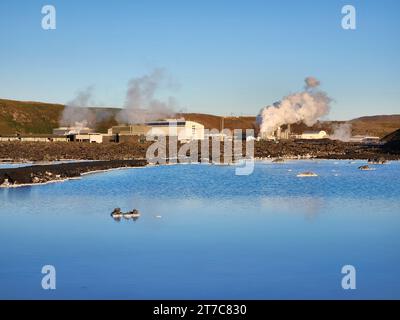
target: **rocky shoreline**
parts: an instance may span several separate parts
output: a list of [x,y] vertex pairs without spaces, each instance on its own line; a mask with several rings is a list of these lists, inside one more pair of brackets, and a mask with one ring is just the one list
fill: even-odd
[[383,157],[388,160],[400,160],[400,149],[396,148],[390,148],[386,145],[368,145],[357,143],[352,143],[322,139],[324,140],[302,141],[281,141],[278,143],[266,141],[260,141],[255,144],[255,157],[260,158],[306,158],[329,159],[334,159],[338,160],[342,159],[363,160],[374,159]]
[[41,184],[65,180],[68,179],[78,178],[84,174],[99,171],[103,171],[120,168],[143,167],[147,165],[147,160],[113,160],[111,161],[92,161],[84,162],[66,163],[46,165],[36,165],[14,168],[0,169],[0,187],[12,187],[24,185],[28,185]]
[[[115,144],[56,143],[33,143],[7,142],[0,144],[0,158],[10,162],[35,163],[45,161],[64,161],[73,159],[77,162],[50,164],[40,164],[14,168],[0,169],[0,187],[10,187],[24,185],[48,183],[68,179],[77,178],[86,173],[128,167],[142,167],[148,164],[145,158],[149,143]],[[282,141],[278,142],[268,141],[254,142],[254,159],[333,159],[366,160],[382,162],[388,160],[400,160],[400,151],[397,145],[388,147],[388,145],[367,145],[327,140],[317,141]],[[243,143],[243,156],[247,153]],[[220,150],[224,150],[223,145]]]
[[[41,142],[0,142],[0,157],[9,161],[18,162],[62,161],[71,159],[78,160],[95,160],[112,161],[142,159],[146,158],[146,151],[152,142],[136,143],[114,143],[98,144],[80,143],[76,142],[72,143],[58,142],[51,143]],[[276,142],[272,141],[258,141],[254,142],[254,158],[310,158],[333,159],[367,159],[383,157],[389,160],[396,160],[400,159],[400,144],[387,143],[380,145],[368,145],[356,143],[349,143],[324,139],[323,140],[283,141]],[[246,154],[245,143],[243,143],[243,154]],[[225,149],[222,142],[221,144],[221,151]],[[198,150],[201,150],[200,143]],[[211,143],[210,145],[210,155],[211,153]]]

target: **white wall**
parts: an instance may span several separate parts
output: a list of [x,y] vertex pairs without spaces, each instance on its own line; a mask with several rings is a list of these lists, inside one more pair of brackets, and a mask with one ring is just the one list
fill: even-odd
[[326,138],[328,137],[326,132],[325,131],[321,131],[317,133],[304,133],[301,135],[301,139],[321,139]]
[[178,141],[200,140],[204,139],[204,126],[198,123],[190,121],[186,121],[185,126],[178,126],[174,125],[166,126],[159,126],[161,127],[155,126],[151,127],[150,132],[149,130],[149,135],[154,136],[178,136]]

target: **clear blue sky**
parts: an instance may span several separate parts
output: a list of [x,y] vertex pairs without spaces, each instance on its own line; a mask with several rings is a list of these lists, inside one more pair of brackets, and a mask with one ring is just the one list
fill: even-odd
[[[335,100],[329,119],[347,119],[363,115],[400,113],[400,1],[354,0],[343,1],[291,0],[274,1],[230,0],[167,0],[73,1],[0,0],[0,97],[14,99],[65,103],[73,98],[77,90],[93,85],[97,105],[119,107],[123,105],[128,80],[159,67],[165,68],[179,85],[161,95],[174,95],[186,111],[222,114],[256,114],[260,108],[302,88],[304,77],[311,75],[320,79],[324,90]],[[57,30],[45,32],[41,27],[41,7],[46,4],[54,4],[57,10]],[[351,31],[341,29],[341,9],[344,4],[353,4],[357,10],[357,30]]]

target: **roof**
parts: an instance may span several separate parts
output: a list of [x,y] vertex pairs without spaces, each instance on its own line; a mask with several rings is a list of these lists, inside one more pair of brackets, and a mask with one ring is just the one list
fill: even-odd
[[168,119],[170,120],[158,121],[147,122],[146,125],[151,126],[169,126],[173,125],[180,126],[185,126],[186,122],[185,120],[174,120]]
[[18,137],[23,138],[67,138],[67,136],[63,136],[50,134],[36,134],[32,135],[21,135]]

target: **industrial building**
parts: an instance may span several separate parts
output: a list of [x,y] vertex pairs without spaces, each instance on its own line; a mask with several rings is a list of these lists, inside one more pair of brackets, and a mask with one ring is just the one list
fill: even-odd
[[16,141],[20,141],[20,138],[18,136],[14,135],[3,135],[1,136],[0,137],[0,142],[7,142]]
[[150,131],[150,127],[144,124],[136,124],[132,125],[124,125],[114,126],[108,130],[108,135],[112,138],[114,142],[142,142],[146,141],[146,137],[148,132]]
[[76,126],[74,127],[62,127],[53,129],[53,136],[58,138],[56,139],[68,139],[68,141],[77,142],[99,143],[108,142],[112,140],[110,136],[106,134],[97,133],[92,129],[88,127]]
[[98,133],[89,133],[87,134],[82,134],[72,135],[71,137],[71,141],[81,142],[98,143],[102,143],[111,142],[113,141],[113,137],[110,135]]
[[108,129],[108,134],[111,135],[119,134],[126,135],[147,135],[147,134],[151,128],[148,126],[144,124],[136,124],[132,125],[123,125],[113,126],[112,128]]
[[356,135],[352,137],[351,137],[349,141],[355,143],[373,144],[376,144],[381,142],[381,140],[379,137],[375,136],[368,136],[360,135]]
[[18,141],[23,142],[69,142],[70,140],[71,139],[67,136],[49,135],[43,134],[21,135],[17,134],[19,135],[12,135],[0,136],[0,142]]
[[94,133],[94,130],[88,127],[74,126],[72,127],[61,127],[53,129],[53,135],[62,136],[74,135],[79,134],[85,134]]
[[301,134],[298,138],[301,139],[311,140],[318,139],[323,139],[328,138],[328,135],[326,131],[320,130],[322,131],[306,131]]
[[16,135],[0,136],[0,141],[16,141],[39,142],[79,142],[96,143],[119,142],[143,142],[149,139],[156,139],[161,136],[168,137],[177,137],[178,141],[185,143],[194,140],[203,140],[205,136],[204,126],[199,123],[191,121],[172,119],[168,119],[160,121],[156,121],[143,124],[125,125],[114,126],[108,130],[108,134],[96,133],[92,128],[78,126],[74,127],[62,127],[53,129],[53,135]]
[[149,122],[145,124],[141,124],[118,126],[111,127],[108,131],[108,135],[116,135],[116,142],[123,142],[131,140],[142,140],[147,138],[164,136],[165,137],[177,137],[178,141],[183,142],[188,142],[194,140],[204,140],[204,126],[199,123],[191,121],[172,119],[165,119],[167,120]]
[[280,127],[276,130],[270,134],[268,134],[264,132],[259,135],[260,138],[266,140],[278,140],[285,139],[283,140],[291,139],[292,137],[291,126],[289,123],[288,125],[284,125]]
[[276,130],[270,134],[263,133],[259,134],[261,139],[270,140],[278,140],[299,139],[312,140],[319,139],[323,139],[328,138],[328,136],[327,132],[322,130],[318,131],[306,131],[301,134],[296,134],[292,133],[290,124],[286,125],[284,125],[280,127]]
[[150,131],[148,133],[149,136],[176,136],[180,142],[188,142],[194,140],[204,140],[204,125],[196,122],[183,120],[169,119],[161,121],[157,121],[146,123],[146,125],[150,127]]

